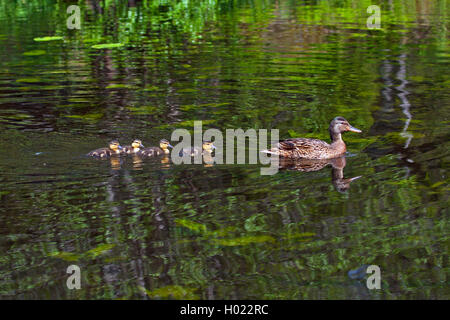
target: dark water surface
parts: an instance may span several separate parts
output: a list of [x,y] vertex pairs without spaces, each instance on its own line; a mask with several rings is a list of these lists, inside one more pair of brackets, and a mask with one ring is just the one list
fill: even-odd
[[[99,1],[80,1],[82,30],[67,30],[66,23],[68,1],[0,1],[0,297],[4,299],[144,299],[151,298],[202,299],[449,299],[449,247],[449,70],[450,54],[448,49],[449,1],[382,1],[381,30],[368,30],[366,25],[368,1]],[[165,158],[146,160],[130,157],[99,161],[82,156],[117,137],[124,145],[139,137],[149,147],[179,128],[192,129],[193,120],[203,120],[203,128],[280,129],[280,137],[313,137],[329,140],[327,130],[330,120],[339,114],[364,133],[345,133],[349,154],[343,163],[307,173],[295,165],[272,176],[261,176],[260,165],[174,165]],[[367,290],[365,280],[352,280],[347,272],[372,263],[381,267],[381,290]],[[66,289],[66,268],[73,263],[81,268],[81,290]],[[120,43],[124,46],[110,49],[94,49],[93,44]],[[44,36],[63,36],[62,40],[34,41]],[[351,183],[344,178],[363,176]]]

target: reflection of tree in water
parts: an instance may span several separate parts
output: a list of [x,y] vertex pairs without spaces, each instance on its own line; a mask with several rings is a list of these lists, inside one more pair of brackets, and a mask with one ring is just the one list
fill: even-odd
[[[150,291],[154,288],[149,280],[155,280],[159,283],[173,283],[173,276],[169,273],[178,262],[182,247],[177,241],[178,236],[173,234],[176,226],[174,214],[183,209],[179,207],[177,195],[182,194],[184,201],[189,194],[189,202],[194,210],[200,214],[206,213],[208,209],[204,207],[204,195],[216,188],[221,189],[232,186],[232,176],[210,167],[202,166],[183,166],[174,170],[169,174],[164,169],[171,165],[168,157],[141,160],[130,157],[125,159],[133,165],[130,172],[127,166],[118,167],[112,160],[110,175],[106,182],[107,202],[111,203],[110,211],[113,223],[107,224],[105,232],[113,243],[121,243],[121,248],[126,250],[126,262],[110,262],[102,267],[104,281],[112,287],[116,296],[124,295],[122,283],[133,277],[135,283],[134,287],[144,288]],[[157,170],[146,171],[148,163],[154,161],[160,166]],[[149,278],[148,269],[152,271],[157,278]],[[212,296],[214,291],[211,286],[208,293]],[[139,291],[143,298],[147,297],[143,291]]]
[[[370,135],[376,135],[385,136],[391,132],[397,132],[406,141],[400,146],[399,144],[387,143],[380,145],[376,143],[364,150],[374,156],[379,156],[387,154],[398,154],[400,159],[403,161],[406,172],[405,178],[409,178],[413,160],[409,159],[414,150],[410,150],[413,134],[409,131],[409,127],[413,118],[411,111],[411,104],[408,96],[412,93],[406,89],[410,82],[407,80],[408,74],[414,75],[416,71],[414,64],[415,57],[414,52],[408,49],[407,45],[412,43],[416,46],[424,43],[429,39],[431,28],[429,18],[433,9],[431,4],[422,3],[417,5],[417,18],[418,24],[410,29],[408,33],[404,33],[397,41],[400,49],[396,49],[391,47],[383,49],[384,57],[380,69],[380,75],[383,86],[381,90],[380,101],[381,108],[372,114],[375,121],[369,132]],[[396,99],[400,100],[397,106]],[[414,148],[423,148],[414,146]]]
[[[134,176],[125,168],[117,167],[116,160],[111,161],[112,169],[106,183],[107,201],[111,204],[110,208],[112,223],[105,223],[105,233],[112,243],[120,243],[122,248],[127,248],[125,262],[111,262],[103,266],[103,278],[114,290],[116,296],[124,295],[121,284],[130,278],[130,272],[137,283],[134,287],[148,288],[146,281],[148,264],[160,271],[160,279],[167,278],[170,264],[156,257],[165,256],[170,256],[171,246],[169,231],[171,222],[170,212],[166,210],[167,193],[166,176],[157,170],[142,178]],[[133,169],[142,165],[140,161],[133,160]],[[147,297],[144,292],[139,291],[142,297]],[[154,246],[155,243],[162,243],[162,246]],[[147,260],[151,255],[152,261]],[[142,190],[147,190],[143,195]]]
[[397,73],[397,79],[401,81],[401,84],[395,88],[400,92],[396,95],[400,98],[401,102],[400,106],[406,118],[405,124],[401,133],[399,134],[403,137],[407,139],[404,148],[408,148],[409,145],[413,136],[412,134],[407,132],[410,123],[412,118],[410,111],[410,107],[411,105],[408,100],[406,96],[410,94],[405,88],[408,83],[409,83],[406,79],[406,62],[405,62],[407,55],[403,53],[400,55],[398,60],[399,64],[399,70]]
[[346,165],[346,157],[339,157],[341,158],[329,159],[301,159],[297,160],[280,158],[279,165],[281,169],[288,170],[300,171],[305,172],[318,171],[331,164],[332,170],[332,183],[338,192],[344,192],[349,189],[351,182],[355,180],[360,178],[361,176],[350,178],[344,178],[343,170]]
[[[381,75],[381,79],[384,85],[381,91],[381,108],[374,113],[375,124],[369,130],[369,135],[376,135],[385,136],[390,132],[399,132],[400,136],[406,139],[405,144],[401,147],[390,142],[386,148],[386,144],[382,145],[374,144],[365,149],[366,152],[374,156],[381,156],[387,154],[398,153],[400,159],[404,159],[406,174],[405,178],[410,177],[410,165],[413,161],[409,159],[409,154],[408,150],[413,136],[408,130],[412,117],[410,110],[411,105],[407,97],[410,93],[406,88],[409,82],[406,80],[407,70],[407,53],[401,53],[396,59],[392,60],[390,50],[387,50],[386,58],[382,63],[380,71]],[[400,101],[399,108],[395,107],[395,100],[396,96]],[[400,82],[400,84],[394,87],[395,82]],[[405,120],[401,120],[404,116]]]

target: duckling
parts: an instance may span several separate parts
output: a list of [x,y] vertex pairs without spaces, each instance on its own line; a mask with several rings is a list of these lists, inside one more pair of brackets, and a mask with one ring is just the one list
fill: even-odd
[[143,145],[140,139],[135,139],[130,146],[124,146],[123,149],[123,153],[130,154],[134,154],[139,153],[140,149],[145,147]]
[[109,148],[100,148],[92,151],[87,154],[89,156],[98,157],[102,158],[107,157],[114,155],[120,155],[122,152],[122,147],[118,141],[114,140],[109,143]]
[[341,136],[342,132],[350,131],[352,132],[361,133],[362,131],[350,125],[348,121],[342,117],[338,116],[332,120],[329,127],[329,131],[332,142],[331,144],[318,139],[300,138],[294,138],[281,141],[274,147],[268,150],[261,151],[261,152],[278,155],[285,158],[298,159],[302,158],[307,159],[330,159],[342,156],[346,151],[346,146]]
[[180,158],[184,155],[188,155],[192,156],[192,157],[200,154],[207,155],[211,155],[211,154],[216,147],[214,145],[211,141],[204,141],[202,145],[202,149],[201,151],[199,147],[193,147],[183,148],[179,153]]
[[173,148],[173,147],[169,142],[169,141],[165,139],[161,139],[163,140],[160,140],[160,147],[153,147],[147,148],[140,150],[138,154],[144,156],[152,157],[153,156],[158,156],[166,154],[169,154],[170,152],[168,148]]

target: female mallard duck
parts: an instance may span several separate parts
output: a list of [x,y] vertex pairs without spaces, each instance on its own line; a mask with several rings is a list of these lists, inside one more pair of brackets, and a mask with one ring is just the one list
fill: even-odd
[[169,142],[169,141],[165,139],[161,139],[163,140],[160,140],[160,146],[158,147],[153,147],[147,148],[140,150],[138,154],[144,156],[152,157],[153,156],[158,156],[166,154],[168,154],[171,152],[167,149],[170,147],[173,148],[173,147]]
[[118,155],[122,153],[122,148],[117,140],[114,140],[109,143],[109,147],[107,148],[100,148],[92,151],[87,154],[89,156],[98,157],[102,158],[107,157],[114,155]]
[[351,126],[345,118],[341,117],[336,117],[330,122],[329,131],[332,142],[331,145],[322,140],[305,138],[294,138],[281,141],[274,147],[268,150],[261,151],[265,153],[275,154],[285,158],[298,159],[302,158],[307,159],[330,159],[342,156],[346,151],[346,146],[341,136],[342,132],[350,131],[359,133],[363,131]]
[[202,150],[198,147],[193,147],[183,148],[179,153],[180,158],[184,155],[195,156],[201,154],[211,155],[211,154],[216,147],[215,147],[211,141],[204,141],[202,145]]
[[140,139],[135,139],[130,146],[124,146],[123,148],[123,152],[127,154],[132,154],[139,153],[142,147],[143,149],[144,147]]

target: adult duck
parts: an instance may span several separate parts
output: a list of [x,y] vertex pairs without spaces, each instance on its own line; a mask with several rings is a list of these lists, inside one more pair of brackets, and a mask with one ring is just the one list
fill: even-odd
[[342,117],[338,116],[332,120],[329,127],[329,131],[331,139],[331,144],[318,139],[302,138],[293,138],[280,141],[276,146],[268,150],[261,151],[266,153],[279,155],[281,157],[295,159],[330,159],[342,156],[346,151],[346,146],[342,138],[341,133],[348,131],[361,133],[362,131],[350,125],[348,121]]

